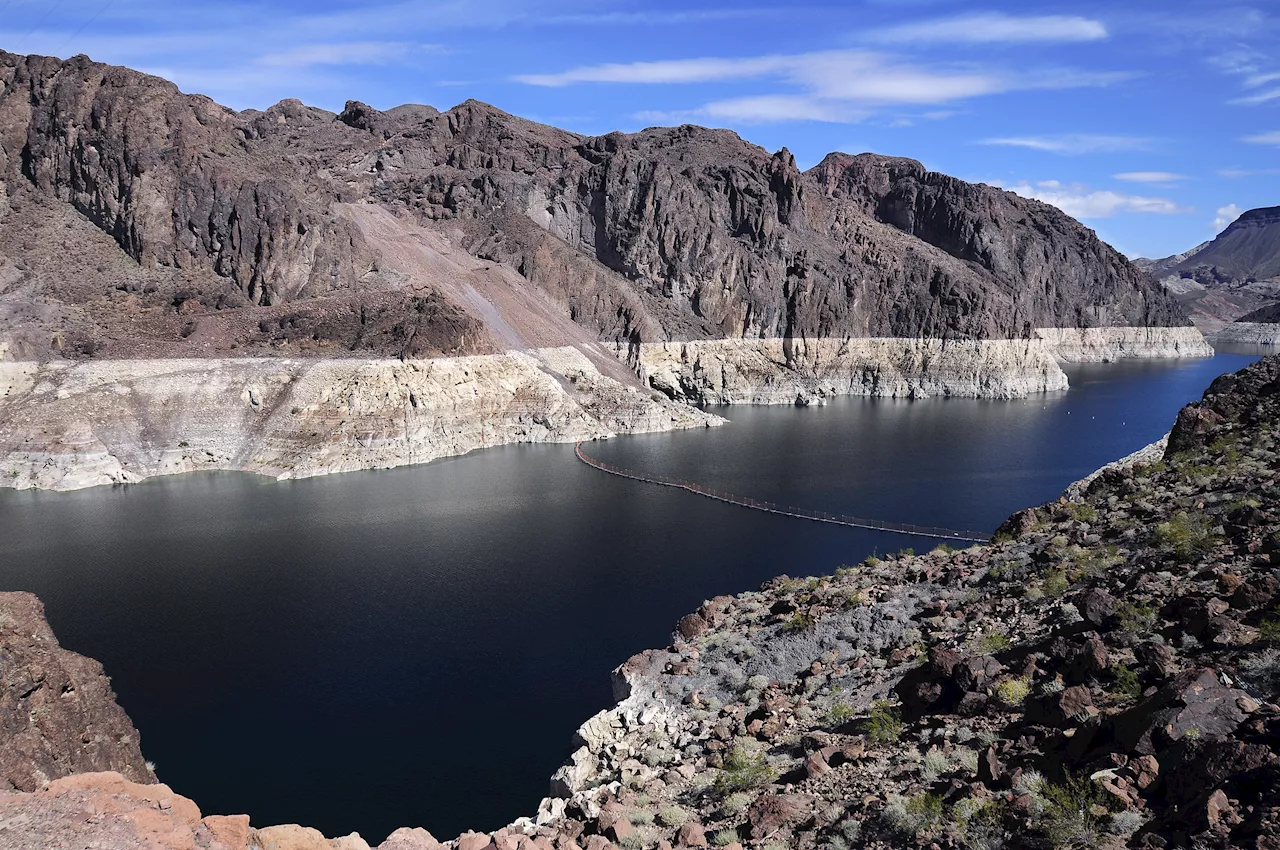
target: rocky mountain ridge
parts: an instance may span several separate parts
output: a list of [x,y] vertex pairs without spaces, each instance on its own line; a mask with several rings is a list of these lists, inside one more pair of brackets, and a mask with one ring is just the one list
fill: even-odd
[[[756,591],[711,599],[678,623],[670,646],[636,655],[614,672],[617,705],[584,723],[538,814],[492,833],[467,833],[443,844],[419,827],[397,830],[380,850],[632,850],[718,847],[755,850],[923,846],[946,848],[1269,848],[1280,844],[1280,389],[1280,357],[1272,357],[1214,382],[1201,400],[1182,409],[1166,442],[1110,465],[1053,503],[1014,514],[988,544],[957,552],[942,546],[921,556],[905,551],[811,578],[778,577]],[[55,779],[41,792],[0,793],[0,835],[13,847],[192,847],[276,850],[365,850],[360,836],[329,839],[297,825],[252,829],[246,818],[208,818],[164,786],[132,785],[110,773]]]
[[[511,290],[522,291],[570,322],[543,346],[603,340],[621,344],[719,338],[930,337],[976,339],[1026,338],[1035,327],[1184,325],[1179,308],[1093,233],[1052,207],[931,172],[909,159],[834,154],[804,173],[785,149],[771,155],[727,131],[688,126],[586,137],[520,119],[472,100],[446,111],[408,105],[382,113],[353,100],[339,116],[289,100],[265,110],[236,113],[160,79],[78,57],[67,60],[0,53],[0,215],[16,238],[0,239],[6,311],[26,317],[25,328],[4,327],[12,357],[206,356],[227,353],[435,355],[489,353],[519,346],[528,317]],[[486,293],[436,262],[460,252],[482,261],[467,270],[496,290]],[[88,223],[136,263],[131,270],[114,261],[106,243],[65,238]],[[368,215],[381,216],[381,232],[368,226]]]
[[1251,311],[1264,310],[1280,301],[1280,206],[1247,210],[1214,239],[1184,253],[1160,260],[1136,260],[1134,264],[1160,283],[1185,306],[1202,329],[1215,332],[1226,322],[1259,320],[1242,318]]

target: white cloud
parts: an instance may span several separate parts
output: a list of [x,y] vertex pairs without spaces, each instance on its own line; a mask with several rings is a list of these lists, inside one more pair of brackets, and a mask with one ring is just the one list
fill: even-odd
[[1280,168],[1264,169],[1251,169],[1230,168],[1226,169],[1221,169],[1217,171],[1217,175],[1231,179],[1237,179],[1255,176],[1273,176],[1280,175]]
[[1049,136],[1004,137],[984,139],[978,143],[986,145],[1020,147],[1063,155],[1076,155],[1092,153],[1138,150],[1149,148],[1152,140],[1138,137],[1089,134],[1061,134]]
[[1215,233],[1219,233],[1238,218],[1244,211],[1233,203],[1227,206],[1218,208],[1216,218],[1211,222]]
[[1185,175],[1170,172],[1150,171],[1126,172],[1113,175],[1114,179],[1129,182],[1160,184],[1167,184],[1187,179]]
[[984,13],[901,25],[873,31],[867,34],[868,40],[884,43],[963,43],[972,44],[1070,42],[1092,41],[1106,38],[1108,34],[1105,25],[1098,21],[1076,16],[1055,15],[1018,17],[997,13]]
[[1257,74],[1248,78],[1244,84],[1246,88],[1255,88],[1273,82],[1280,81],[1280,73],[1272,72],[1273,73]]
[[1254,94],[1234,99],[1228,102],[1234,105],[1256,105],[1268,102],[1272,100],[1280,99],[1280,88],[1274,88]]
[[796,66],[795,57],[777,55],[740,59],[726,59],[710,58],[626,63],[613,63],[591,66],[584,66],[553,74],[529,74],[515,76],[516,81],[535,86],[560,87],[578,83],[667,84],[713,82],[754,78],[776,73]]
[[320,65],[340,66],[345,65],[385,65],[400,62],[412,54],[420,52],[439,53],[444,49],[435,45],[417,45],[405,42],[370,41],[341,43],[304,45],[285,51],[263,55],[256,60],[258,64],[274,67],[305,68]]
[[1001,187],[1022,196],[1047,203],[1078,219],[1109,218],[1119,213],[1150,214],[1184,214],[1194,211],[1176,203],[1172,199],[1131,195],[1105,190],[1094,190],[1080,184],[1064,184],[1054,179],[1032,184],[1026,181]]
[[[870,51],[840,50],[734,58],[701,58],[578,66],[561,72],[517,75],[515,81],[542,87],[560,87],[578,84],[672,85],[770,79],[792,85],[795,91],[773,92],[714,102],[681,114],[755,121],[815,120],[848,122],[864,119],[873,107],[892,105],[942,105],[970,98],[1011,91],[1107,85],[1129,75],[1062,70],[1018,73],[962,67],[931,67]],[[665,113],[648,111],[639,114],[653,119]]]
[[1242,138],[1243,141],[1254,144],[1280,146],[1280,131],[1272,131]]
[[842,103],[800,96],[778,95],[765,95],[722,100],[706,104],[696,113],[716,119],[749,123],[769,123],[789,121],[811,121],[831,123],[853,123],[861,120],[869,114],[866,110],[859,110]]

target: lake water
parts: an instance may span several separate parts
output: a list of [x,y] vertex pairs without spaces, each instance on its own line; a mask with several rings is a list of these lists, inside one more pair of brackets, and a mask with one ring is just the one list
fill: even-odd
[[[773,516],[603,474],[576,461],[570,445],[504,447],[417,467],[279,483],[243,474],[202,474],[65,494],[0,491],[0,588],[37,592],[63,645],[102,661],[161,778],[210,813],[249,813],[255,826],[298,821],[335,836],[357,830],[375,845],[395,826],[422,825],[444,840],[467,828],[492,829],[534,811],[578,724],[610,703],[609,670],[640,649],[666,645],[674,621],[713,595],[747,590],[778,574],[810,575],[904,546],[931,548],[927,540]],[[1179,406],[1199,396],[1214,376],[1258,359],[1247,350],[1198,361],[1156,361],[1070,367],[1070,392],[1016,401],[842,399],[814,408],[732,407],[724,428],[622,438],[588,445],[592,455],[615,463],[672,474],[756,498],[879,519],[991,531],[1014,510],[1055,498],[1068,483],[1166,433]]]

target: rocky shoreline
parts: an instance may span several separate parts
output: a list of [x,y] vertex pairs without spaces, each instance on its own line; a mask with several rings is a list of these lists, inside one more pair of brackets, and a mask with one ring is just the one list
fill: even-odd
[[1233,322],[1226,325],[1208,336],[1213,342],[1218,343],[1274,346],[1280,344],[1280,323]]
[[524,442],[572,442],[614,435],[717,425],[725,421],[696,407],[708,404],[811,404],[839,394],[912,398],[947,396],[1005,399],[1068,389],[1059,361],[1212,355],[1195,328],[1115,328],[1084,331],[1039,330],[1033,340],[948,341],[927,339],[719,340],[615,346],[593,343],[485,355],[417,360],[273,358],[0,362],[0,486],[58,490],[140,482],[150,477],[195,471],[236,470],[285,479],[415,464],[493,446]]

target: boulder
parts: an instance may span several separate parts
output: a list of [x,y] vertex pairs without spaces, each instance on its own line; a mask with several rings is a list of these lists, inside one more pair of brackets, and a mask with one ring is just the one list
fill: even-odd
[[1077,724],[1087,717],[1097,714],[1097,709],[1093,707],[1089,688],[1082,685],[1076,685],[1055,693],[1043,694],[1028,698],[1025,704],[1025,718],[1028,723],[1057,728],[1066,728]]
[[1222,684],[1212,669],[1201,668],[1182,671],[1154,694],[1113,719],[1110,725],[1111,734],[1127,751],[1142,754],[1157,754],[1166,747],[1190,733],[1196,738],[1210,739],[1230,735],[1248,715],[1241,706],[1241,698],[1247,699],[1245,692]]
[[377,850],[442,850],[443,845],[432,836],[426,829],[419,827],[404,827],[394,831],[378,846]]
[[703,826],[696,822],[687,822],[678,829],[676,835],[677,845],[684,847],[707,847],[708,843],[705,834]]
[[811,813],[813,805],[813,797],[793,794],[766,794],[758,798],[748,809],[748,821],[751,840],[760,841],[789,832],[790,828],[807,818]]

